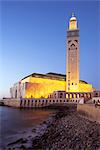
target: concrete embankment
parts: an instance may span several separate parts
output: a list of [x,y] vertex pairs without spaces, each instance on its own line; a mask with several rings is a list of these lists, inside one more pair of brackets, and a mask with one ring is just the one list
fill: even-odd
[[13,107],[20,108],[20,101],[17,99],[3,99],[5,100],[1,100],[1,101],[4,105],[5,106]]
[[92,121],[96,121],[96,122],[100,123],[100,106],[97,106],[97,107],[93,104],[81,104],[83,105],[79,104],[77,106],[77,110],[79,113],[79,114],[88,119]]
[[27,99],[29,98],[24,99],[18,98],[20,99],[14,99],[10,98],[12,99],[8,98],[7,100],[7,98],[3,100],[4,105],[7,106],[21,108],[37,108],[41,107],[39,108],[44,107],[46,107],[51,105],[54,106],[52,105],[57,105],[58,108],[59,104],[61,106],[65,106],[69,104],[75,104],[79,103],[79,99],[78,98],[76,102],[76,100],[71,101],[67,99],[59,99],[61,98],[57,99],[52,99],[54,98],[48,99],[45,98],[43,99],[44,98],[40,99],[42,98],[36,99],[37,98]]

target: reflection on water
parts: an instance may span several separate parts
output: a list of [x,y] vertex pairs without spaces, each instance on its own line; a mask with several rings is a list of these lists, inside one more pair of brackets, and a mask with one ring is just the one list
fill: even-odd
[[1,140],[3,145],[7,142],[8,137],[12,136],[16,134],[21,131],[23,131],[29,128],[34,127],[39,124],[41,123],[48,118],[53,111],[52,110],[40,109],[17,109],[9,107],[0,106],[0,123],[1,127],[0,128],[1,128],[0,139],[3,139]]

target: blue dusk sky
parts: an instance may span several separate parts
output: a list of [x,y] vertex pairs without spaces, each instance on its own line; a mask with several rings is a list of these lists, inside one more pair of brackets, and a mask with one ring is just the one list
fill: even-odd
[[0,3],[0,37],[0,86],[0,96],[9,96],[9,88],[15,83],[24,77],[34,72],[39,73],[44,73],[53,72],[65,74],[66,72],[66,39],[69,20],[73,11],[78,21],[78,26],[80,30],[80,79],[84,80],[92,84],[94,88],[100,89],[100,1],[58,1],[45,1],[27,1],[23,1],[25,0],[20,1],[16,1],[2,0]]

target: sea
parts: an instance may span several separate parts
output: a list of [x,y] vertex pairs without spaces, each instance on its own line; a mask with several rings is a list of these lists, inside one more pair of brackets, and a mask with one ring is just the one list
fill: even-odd
[[[54,110],[48,109],[41,109],[43,108],[35,109],[20,109],[9,107],[4,106],[0,106],[0,148],[1,148],[0,150],[7,146],[8,143],[12,142],[16,139],[20,137],[19,136],[21,137],[22,134],[26,136],[25,134],[28,132],[29,135],[29,132],[33,129],[37,128],[37,126],[39,126],[51,116],[54,112]],[[34,132],[31,134],[35,134]]]

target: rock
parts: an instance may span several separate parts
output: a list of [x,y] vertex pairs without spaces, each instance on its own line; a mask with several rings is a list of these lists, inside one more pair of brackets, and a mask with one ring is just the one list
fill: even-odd
[[47,122],[45,121],[43,121],[43,124],[47,124]]
[[33,127],[32,132],[36,132],[36,129],[34,128]]
[[8,144],[8,146],[13,145],[19,143],[26,143],[27,141],[27,139],[20,138],[19,140],[18,138],[18,140]]
[[20,148],[20,150],[25,150],[27,148],[23,145],[21,145]]

